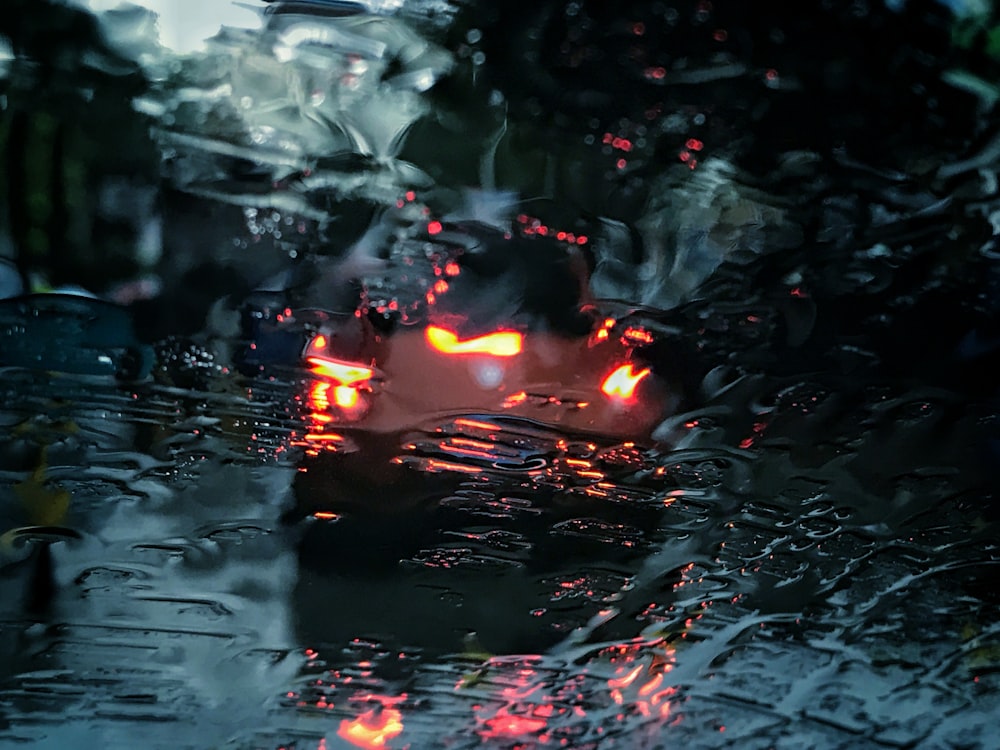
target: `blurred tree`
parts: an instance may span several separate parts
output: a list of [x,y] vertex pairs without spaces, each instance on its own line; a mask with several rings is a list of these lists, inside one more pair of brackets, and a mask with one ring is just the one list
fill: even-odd
[[159,156],[149,136],[148,121],[131,107],[134,98],[145,90],[145,80],[136,63],[121,58],[105,44],[93,15],[54,0],[12,0],[0,16],[0,45],[5,39],[10,52],[6,73],[0,80],[0,239],[35,286],[79,285],[97,293],[135,275],[144,264],[138,247],[154,211]]

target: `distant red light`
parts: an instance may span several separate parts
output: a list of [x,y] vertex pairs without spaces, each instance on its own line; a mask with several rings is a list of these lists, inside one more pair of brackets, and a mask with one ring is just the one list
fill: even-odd
[[636,327],[629,327],[624,331],[623,336],[630,341],[642,344],[651,344],[654,339],[652,334],[644,328]]
[[427,229],[428,234],[432,235],[437,235],[442,231],[443,227],[441,222],[435,220],[428,223]]

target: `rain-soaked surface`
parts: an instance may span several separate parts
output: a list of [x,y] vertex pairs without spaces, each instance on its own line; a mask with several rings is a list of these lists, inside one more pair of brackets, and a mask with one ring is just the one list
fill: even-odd
[[0,746],[124,748],[997,748],[1000,710],[1000,614],[997,482],[1000,351],[998,19],[989,1],[813,1],[779,13],[740,1],[463,3],[457,0],[17,2],[0,14],[0,140],[4,165],[0,218]]

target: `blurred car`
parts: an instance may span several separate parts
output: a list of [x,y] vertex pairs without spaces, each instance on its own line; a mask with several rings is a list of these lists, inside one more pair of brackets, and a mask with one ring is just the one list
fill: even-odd
[[281,293],[258,293],[243,312],[243,329],[247,344],[240,367],[246,374],[280,368],[309,372],[304,399],[318,424],[392,433],[409,429],[433,417],[464,413],[495,414],[530,419],[562,429],[627,438],[645,437],[678,404],[680,394],[668,372],[674,364],[665,360],[662,336],[633,308],[591,300],[587,286],[587,264],[579,240],[564,241],[565,232],[546,234],[527,224],[522,234],[472,222],[449,224],[428,220],[423,230],[396,242],[396,268],[364,286],[355,310],[294,309]]
[[149,375],[155,362],[152,348],[140,341],[135,332],[129,312],[124,307],[80,294],[48,293],[27,295],[0,300],[0,366],[36,369],[82,375],[105,375],[127,380],[141,379]]
[[462,334],[461,328],[430,323],[401,329],[389,335],[378,333],[365,316],[350,316],[325,322],[306,344],[301,357],[313,376],[307,398],[315,413],[338,425],[356,425],[379,432],[400,431],[432,416],[465,412],[507,415],[531,419],[571,431],[595,432],[623,438],[645,436],[676,403],[677,396],[641,353],[655,340],[649,329],[624,319],[595,316],[594,327],[586,336],[570,337],[556,333],[503,327],[473,336]]

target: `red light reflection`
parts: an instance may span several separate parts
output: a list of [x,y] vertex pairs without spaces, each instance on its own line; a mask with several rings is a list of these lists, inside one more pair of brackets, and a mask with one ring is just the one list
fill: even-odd
[[508,712],[505,708],[501,708],[495,716],[484,721],[484,728],[480,734],[485,738],[492,739],[504,737],[516,737],[528,734],[535,734],[545,729],[547,725],[546,719],[520,715],[514,715]]
[[454,688],[461,691],[475,684],[480,691],[487,686],[492,687],[490,698],[503,703],[497,707],[491,699],[474,707],[478,724],[476,732],[483,740],[501,740],[505,747],[536,747],[546,745],[574,747],[571,737],[580,737],[578,730],[580,723],[596,728],[598,734],[604,731],[608,718],[620,722],[627,716],[632,715],[654,720],[649,726],[654,733],[670,715],[678,690],[667,681],[675,663],[675,649],[661,638],[639,640],[613,645],[594,654],[593,671],[588,667],[562,684],[551,670],[537,671],[533,665],[520,664],[515,670],[500,662],[487,662],[478,676],[482,681],[460,681]]
[[601,389],[604,394],[610,397],[624,399],[629,399],[633,397],[635,389],[640,381],[650,374],[650,368],[645,368],[637,372],[633,369],[633,365],[629,363],[618,367],[602,382]]
[[389,707],[371,709],[352,720],[344,719],[341,723],[337,732],[338,736],[356,746],[370,750],[379,750],[388,747],[387,742],[403,732],[402,713],[397,709]]

